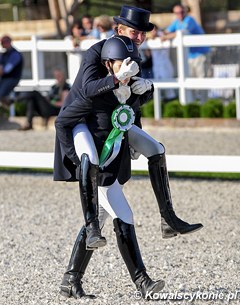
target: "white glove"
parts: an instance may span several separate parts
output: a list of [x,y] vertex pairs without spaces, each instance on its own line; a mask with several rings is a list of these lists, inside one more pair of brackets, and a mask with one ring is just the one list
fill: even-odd
[[140,153],[135,150],[134,149],[133,147],[129,146],[130,150],[130,155],[132,160],[136,160],[140,157],[141,153]]
[[119,81],[123,81],[135,75],[139,72],[139,68],[138,64],[134,61],[131,61],[131,58],[129,57],[125,59],[124,59],[121,66],[120,70],[116,73],[115,72],[115,76]]
[[151,90],[152,85],[152,81],[138,77],[134,76],[133,78],[132,76],[132,80],[136,80],[135,81],[131,86],[132,92],[139,95],[143,94],[147,91]]

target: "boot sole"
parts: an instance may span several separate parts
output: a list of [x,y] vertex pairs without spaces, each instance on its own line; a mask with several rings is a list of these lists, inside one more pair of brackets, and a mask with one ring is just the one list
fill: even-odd
[[202,226],[200,227],[190,231],[184,232],[183,233],[179,232],[167,234],[163,236],[162,234],[162,237],[163,239],[167,239],[178,236],[179,235],[184,235],[196,232],[197,231],[198,231],[204,227]]
[[101,247],[103,247],[107,244],[106,240],[99,240],[90,244],[86,245],[86,250],[95,250]]
[[85,294],[80,297],[77,298],[67,292],[60,290],[60,292],[59,292],[61,296],[68,298],[74,297],[72,298],[77,299],[82,299],[86,298],[93,299],[97,297],[94,295],[85,295]]
[[[162,237],[163,239],[169,239],[170,238],[176,237],[178,234],[177,233],[165,234],[164,236],[162,235]],[[180,233],[179,234],[180,234]]]
[[197,231],[198,231],[203,228],[203,224],[202,226],[193,230],[187,232],[181,233],[179,234],[184,235],[196,232]]
[[60,295],[61,295],[67,298],[70,298],[72,295],[67,292],[61,290],[59,291]]

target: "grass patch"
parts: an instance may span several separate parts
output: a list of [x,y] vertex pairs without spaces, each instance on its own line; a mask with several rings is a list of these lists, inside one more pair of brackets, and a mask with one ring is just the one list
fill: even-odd
[[[207,179],[211,179],[230,180],[240,180],[240,173],[219,173],[199,172],[169,172],[169,176],[173,178],[186,178]],[[4,167],[0,167],[0,172],[7,173],[14,173],[19,174],[23,173],[32,174],[42,173],[49,174],[53,174],[53,169],[47,169],[49,168],[44,169],[34,168],[22,168]],[[132,171],[132,175],[135,176],[141,176],[148,177],[149,175],[148,171]]]
[[42,173],[51,174],[53,173],[53,169],[45,168],[22,168],[6,167],[0,167],[0,172],[15,173],[28,173],[32,174],[37,173]]
[[[240,173],[218,173],[200,172],[169,172],[169,176],[173,178],[187,178],[206,179],[211,179],[230,180],[240,180]],[[137,176],[149,176],[148,171],[132,171],[132,175]]]

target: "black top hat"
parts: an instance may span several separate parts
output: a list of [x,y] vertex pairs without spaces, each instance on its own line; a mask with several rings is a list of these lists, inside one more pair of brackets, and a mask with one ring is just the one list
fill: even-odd
[[152,31],[154,27],[154,25],[153,24],[149,22],[150,15],[150,11],[143,9],[135,7],[127,6],[123,5],[125,6],[122,6],[121,12],[119,17],[115,16],[113,17],[114,21],[118,24],[122,24],[138,30],[141,31],[147,32],[148,31]]

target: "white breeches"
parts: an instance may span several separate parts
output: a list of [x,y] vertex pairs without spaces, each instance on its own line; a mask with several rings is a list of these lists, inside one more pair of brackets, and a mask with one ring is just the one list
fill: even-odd
[[100,209],[99,211],[99,215],[100,227],[103,227],[105,221],[108,215],[110,215],[113,219],[118,218],[119,218],[126,223],[130,224],[134,224],[133,215],[132,211],[126,199],[122,190],[122,184],[121,186],[117,180],[110,186],[104,187],[98,187],[99,205]]
[[[126,223],[133,224],[133,214],[131,209],[126,199],[122,190],[122,187],[117,180],[111,185],[102,187],[98,187],[99,205],[99,216],[100,226],[103,227],[105,221],[109,214],[113,218],[119,218]],[[134,125],[128,132],[129,141],[129,145],[136,151],[142,154],[147,158],[157,154],[161,154],[164,153],[164,146],[158,142],[141,129]],[[90,133],[86,124],[77,124],[73,130],[73,134],[75,149],[80,160],[83,153],[89,154],[88,155],[91,163],[97,165],[99,164],[99,158],[97,152],[91,133]]]
[[129,144],[135,151],[136,151],[140,153],[146,157],[147,158],[151,157],[151,156],[159,154],[164,154],[165,150],[164,146],[149,135],[144,131],[135,125],[134,124],[128,132]]
[[91,134],[86,124],[80,124],[76,125],[73,130],[73,134],[74,144],[77,155],[80,160],[83,153],[87,154],[91,163],[95,165],[99,165],[99,159],[95,144]]

